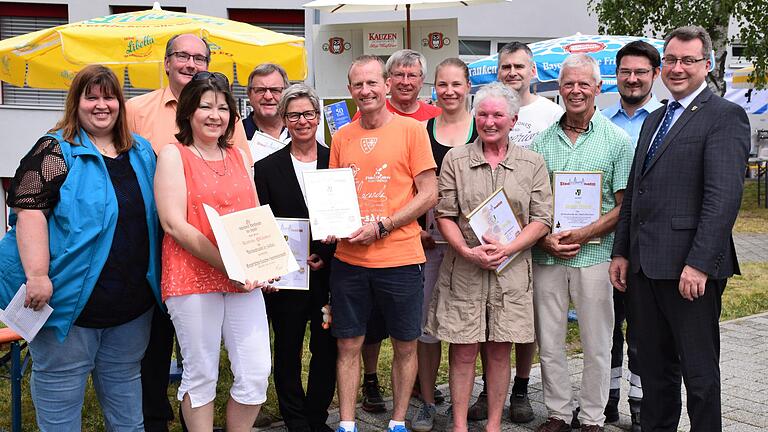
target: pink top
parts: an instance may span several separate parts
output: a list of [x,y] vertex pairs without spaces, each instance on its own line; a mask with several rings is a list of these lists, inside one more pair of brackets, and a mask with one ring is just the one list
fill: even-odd
[[[187,222],[196,228],[216,246],[216,241],[203,207],[203,203],[213,207],[222,215],[256,206],[256,194],[250,177],[244,165],[242,155],[236,147],[230,147],[225,150],[225,159],[221,161],[207,161],[200,158],[191,147],[175,143],[181,155],[187,192]],[[227,276],[207,263],[197,258],[177,244],[171,236],[165,234],[162,245],[162,272],[161,287],[163,300],[175,296],[220,292],[239,292],[229,281]],[[222,177],[213,170],[222,173],[227,172]]]

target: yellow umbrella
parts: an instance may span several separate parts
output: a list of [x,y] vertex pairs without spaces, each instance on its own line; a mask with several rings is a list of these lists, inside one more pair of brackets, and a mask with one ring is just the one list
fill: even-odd
[[26,82],[29,87],[67,89],[77,71],[89,64],[100,63],[114,70],[121,80],[126,67],[132,86],[139,88],[160,88],[167,84],[163,63],[166,43],[174,35],[184,33],[195,34],[208,41],[213,55],[208,70],[224,73],[233,82],[233,64],[237,69],[238,81],[245,86],[250,71],[260,63],[271,62],[284,66],[291,80],[304,80],[307,74],[306,57],[303,38],[274,32],[248,24],[210,16],[163,11],[156,2],[151,10],[112,15],[46,29],[0,41],[0,79],[20,87]]

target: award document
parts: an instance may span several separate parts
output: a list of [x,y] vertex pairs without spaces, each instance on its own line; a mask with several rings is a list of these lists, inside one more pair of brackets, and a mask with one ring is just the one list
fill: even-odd
[[284,276],[280,280],[275,282],[273,285],[281,289],[309,290],[309,279],[310,269],[307,262],[310,252],[310,227],[308,219],[288,218],[275,218],[292,253],[295,258],[299,269]]
[[[509,201],[503,189],[503,187],[497,190],[467,216],[470,225],[474,233],[483,244],[486,244],[482,237],[487,235],[496,239],[502,243],[507,244],[513,241],[519,235],[522,230],[522,225],[510,206]],[[495,269],[497,274],[501,272],[511,261],[513,257],[509,257]]]
[[265,205],[220,216],[216,210],[208,205],[203,206],[215,236],[222,259],[229,278],[236,281],[243,283],[247,280],[261,282],[299,270],[297,263],[274,217],[269,205]]
[[568,230],[581,228],[598,220],[601,214],[602,194],[602,172],[598,171],[592,172],[579,172],[557,171],[553,173],[553,188],[554,200],[553,225],[552,232],[556,233]]
[[358,199],[353,174],[351,168],[340,168],[336,169],[312,170],[303,172],[303,178],[313,240],[322,240],[331,235],[341,238],[347,238],[353,232],[362,226]]
[[254,135],[249,143],[249,147],[251,154],[254,163],[281,149],[287,144],[259,131],[255,131]]

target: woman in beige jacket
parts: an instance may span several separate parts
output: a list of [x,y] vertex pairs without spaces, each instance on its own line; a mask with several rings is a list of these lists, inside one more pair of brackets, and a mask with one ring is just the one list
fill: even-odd
[[[454,432],[467,431],[467,410],[474,378],[475,361],[482,344],[487,353],[488,415],[487,432],[500,431],[501,417],[510,379],[510,352],[513,343],[530,343],[534,341],[530,247],[550,231],[552,200],[549,177],[543,157],[509,142],[509,132],[517,120],[519,100],[515,93],[499,83],[493,83],[480,90],[474,100],[475,120],[479,137],[474,143],[452,149],[445,157],[439,182],[439,200],[436,209],[438,228],[451,247],[443,260],[438,281],[431,303],[425,332],[450,343],[450,387],[453,406]],[[481,242],[473,232],[466,216],[501,186],[523,227],[517,239],[505,244],[486,234]],[[499,275],[494,270],[509,257],[513,259]]]

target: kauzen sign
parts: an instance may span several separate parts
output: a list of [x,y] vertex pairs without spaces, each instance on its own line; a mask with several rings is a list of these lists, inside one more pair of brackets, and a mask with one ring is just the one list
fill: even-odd
[[378,27],[374,28],[363,28],[364,50],[364,54],[379,55],[390,55],[396,51],[403,48],[403,31],[401,27]]

